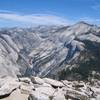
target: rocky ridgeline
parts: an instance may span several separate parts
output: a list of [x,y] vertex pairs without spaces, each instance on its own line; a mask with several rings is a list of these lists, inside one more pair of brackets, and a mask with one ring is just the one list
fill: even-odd
[[79,81],[73,81],[73,82],[65,80],[59,81],[48,78],[42,78],[31,76],[33,77],[28,78],[26,77],[17,79],[9,77],[4,77],[0,79],[0,100],[100,100],[100,81],[92,80],[91,82],[87,82],[87,83],[82,81],[78,82]]
[[[84,22],[79,22],[79,23],[69,26],[64,27],[64,26],[57,27],[51,26],[47,27],[39,26],[41,27],[24,28],[20,28],[0,29],[0,99],[3,100],[100,100],[100,80],[100,66],[100,27],[93,25],[88,24]],[[49,78],[53,78],[56,79],[61,80],[65,80],[63,81],[58,81]],[[40,77],[50,77],[48,78],[39,78]],[[82,81],[85,80],[90,80],[86,82]],[[18,77],[24,77],[22,78],[16,78]],[[39,76],[37,77],[32,77],[34,76]],[[75,81],[75,80],[79,80],[80,81]],[[29,78],[26,77],[31,77]],[[69,81],[66,80],[71,80]]]
[[70,26],[43,26],[27,28],[6,28],[0,29],[0,77],[5,75],[10,76],[16,77],[17,76],[29,76],[33,75],[33,76],[46,77],[54,78],[60,80],[65,79],[70,80],[74,80],[78,79],[80,80],[87,79],[89,75],[93,71],[97,71],[95,72],[100,73],[100,66],[99,68],[100,63],[99,58],[100,60],[100,27],[83,22],[79,22],[75,24]]

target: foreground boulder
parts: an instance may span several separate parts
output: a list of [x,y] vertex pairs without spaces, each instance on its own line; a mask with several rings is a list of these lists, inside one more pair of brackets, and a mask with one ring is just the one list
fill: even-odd
[[61,87],[65,86],[64,85],[62,82],[55,80],[47,78],[45,78],[43,79],[45,83],[47,83],[56,88]]
[[35,90],[37,91],[34,91],[30,94],[29,99],[30,100],[52,100],[50,98],[52,97],[55,91],[56,90],[51,87],[40,87]]
[[57,89],[53,96],[53,100],[66,100],[65,93],[62,89]]
[[28,100],[50,100],[48,96],[44,94],[36,92],[32,92],[34,93],[30,94]]
[[20,89],[16,89],[16,90],[12,92],[9,96],[1,99],[0,100],[28,100],[28,96],[30,96],[26,94],[22,94],[20,91]]
[[33,91],[31,90],[34,90],[34,86],[30,84],[28,84],[24,83],[20,85],[20,90],[22,94],[29,94]]
[[97,79],[96,81],[95,79],[92,85],[91,82],[75,81],[69,81],[65,80],[59,81],[48,78],[42,78],[31,76],[35,79],[32,81],[32,78],[23,77],[23,78],[18,79],[10,77],[4,77],[0,78],[0,100],[99,100],[100,96],[100,87],[99,80],[97,83]]
[[44,80],[38,77],[31,76],[31,80],[33,84],[37,84],[42,85],[44,82]]
[[18,88],[19,88],[20,84],[18,81],[19,80],[14,79],[10,77],[8,77],[0,79],[0,98],[3,98],[9,96],[12,92]]
[[30,84],[31,82],[30,78],[24,77],[23,78],[19,78],[19,81],[22,82]]

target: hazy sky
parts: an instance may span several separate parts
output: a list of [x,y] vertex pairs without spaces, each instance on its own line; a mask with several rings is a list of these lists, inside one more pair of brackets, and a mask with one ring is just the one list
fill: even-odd
[[29,26],[37,24],[72,24],[78,21],[83,20],[88,22],[91,23],[100,25],[100,0],[0,0],[0,26],[2,27],[22,26]]

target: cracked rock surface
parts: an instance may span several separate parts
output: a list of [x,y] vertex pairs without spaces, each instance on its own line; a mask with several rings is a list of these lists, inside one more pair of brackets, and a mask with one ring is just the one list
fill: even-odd
[[[94,82],[96,82],[99,84],[91,84],[90,82],[76,81],[69,81],[65,80],[59,81],[47,78],[39,78],[33,76],[30,78],[25,77],[18,79],[10,77],[5,77],[0,79],[0,100],[31,100],[99,100],[100,96],[100,86],[99,81],[97,82],[98,81],[94,79]],[[35,81],[31,81],[33,77]],[[42,81],[42,84],[39,83]]]

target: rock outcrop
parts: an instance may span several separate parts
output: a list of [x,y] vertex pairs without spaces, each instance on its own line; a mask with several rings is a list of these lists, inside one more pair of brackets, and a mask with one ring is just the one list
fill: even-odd
[[[25,77],[18,79],[10,77],[8,77],[0,78],[0,100],[31,100],[70,100],[99,100],[100,96],[100,85],[98,80],[93,79],[94,84],[90,82],[76,81],[69,81],[65,80],[59,81],[47,78],[44,78],[34,77],[35,81],[31,81],[31,78],[33,78],[33,76],[30,78],[25,78]],[[40,81],[42,81],[42,84],[40,84]],[[39,82],[36,82],[37,81]],[[98,84],[95,84],[96,83]]]

